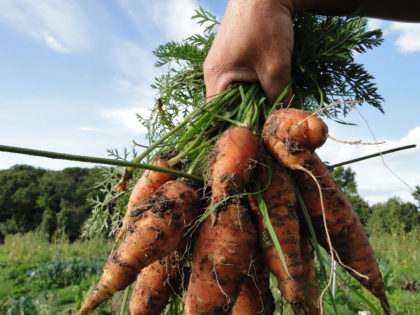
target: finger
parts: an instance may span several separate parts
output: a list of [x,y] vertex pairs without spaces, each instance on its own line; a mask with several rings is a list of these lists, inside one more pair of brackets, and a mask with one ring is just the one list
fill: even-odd
[[207,101],[210,101],[219,95],[228,88],[229,85],[235,82],[257,82],[258,80],[257,74],[252,70],[248,68],[244,67],[230,66],[231,65],[213,63],[205,61],[203,69],[204,69],[204,79],[206,87],[206,91]]
[[[276,59],[263,67],[259,67],[257,71],[258,76],[262,87],[267,98],[270,104],[274,104],[280,95],[284,90],[290,81],[290,61],[285,59],[281,60]],[[288,91],[289,94],[286,94],[287,98],[283,98],[283,102],[287,102],[291,100],[291,95]]]

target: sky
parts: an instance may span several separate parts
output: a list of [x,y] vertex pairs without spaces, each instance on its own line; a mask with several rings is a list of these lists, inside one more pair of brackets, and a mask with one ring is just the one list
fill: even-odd
[[[108,157],[107,149],[131,149],[133,140],[144,144],[144,128],[137,122],[136,113],[146,117],[157,93],[150,86],[163,69],[154,68],[155,59],[151,51],[159,45],[171,40],[180,40],[202,30],[191,18],[199,5],[222,18],[228,0],[136,0],[92,1],[74,0],[61,1],[47,0],[15,0],[0,2],[0,138],[0,144],[91,156]],[[330,134],[336,138],[351,141],[386,141],[385,145],[375,146],[351,145],[329,141],[318,151],[322,159],[334,163],[408,144],[417,144],[416,148],[350,165],[356,173],[359,194],[371,204],[396,196],[407,201],[413,201],[410,190],[420,183],[420,103],[418,95],[420,84],[420,24],[391,22],[371,19],[368,24],[371,29],[382,28],[385,41],[381,46],[368,53],[355,57],[375,76],[380,95],[384,96],[385,115],[365,105],[347,118],[358,126],[343,126],[328,120]],[[0,152],[0,169],[6,169],[16,164],[27,164],[50,169],[59,169],[76,166],[91,168],[92,164],[47,159]]]

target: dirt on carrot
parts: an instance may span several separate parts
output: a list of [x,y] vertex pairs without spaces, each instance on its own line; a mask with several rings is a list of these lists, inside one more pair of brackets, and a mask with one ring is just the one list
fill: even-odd
[[[122,224],[120,231],[117,237],[113,247],[111,251],[111,255],[115,249],[121,239],[124,235],[128,227],[134,218],[131,215],[132,210],[142,201],[150,196],[160,187],[165,183],[170,180],[175,179],[175,176],[171,174],[157,171],[146,170],[138,180],[133,188],[128,202],[127,209]],[[157,157],[153,164],[155,166],[166,168],[172,168],[168,164],[165,158],[161,157]]]
[[[390,307],[385,292],[384,284],[371,245],[360,221],[351,205],[337,186],[327,169],[316,154],[312,154],[305,164],[305,166],[317,179],[322,189],[323,199],[328,232],[330,236],[332,245],[336,253],[336,260],[346,269],[363,285],[374,295],[379,298],[385,314],[391,314]],[[306,205],[319,242],[323,247],[329,250],[327,242],[320,197],[317,185],[307,173],[300,171],[294,171],[293,175],[301,192]]]
[[199,214],[201,209],[200,197],[193,187],[180,181],[169,181],[162,186],[150,197],[134,208],[131,215],[136,218],[128,227],[126,236],[117,250],[109,258],[105,266],[101,279],[87,297],[78,314],[86,314],[115,292],[123,289],[134,281],[141,270],[155,261],[167,256],[178,246],[190,224]]
[[180,243],[177,249],[163,259],[156,261],[141,271],[137,278],[135,287],[130,299],[130,311],[132,315],[140,315],[142,314],[157,315],[161,314],[171,296],[178,287],[180,282],[180,278],[184,270],[184,265],[186,261],[186,255],[187,243],[191,240],[188,238],[184,238]]
[[[288,301],[296,312],[300,312],[303,306],[304,296],[304,277],[300,244],[300,232],[299,219],[297,215],[297,200],[289,174],[285,168],[273,158],[271,164],[271,181],[268,187],[262,194],[264,200],[268,211],[268,216],[275,233],[280,244],[287,270],[284,267],[277,249],[268,231],[267,225],[256,202],[254,197],[250,198],[252,212],[260,234],[260,242],[268,264],[272,273],[277,277],[278,285],[283,297]],[[261,168],[259,179],[260,187],[266,187],[268,179],[268,168]]]
[[257,232],[251,220],[248,206],[240,204],[229,204],[220,211],[214,226],[210,217],[203,221],[198,232],[191,268],[191,274],[185,304],[185,315],[200,314],[229,314],[240,292],[242,283],[247,274],[254,256],[255,249],[257,244]]
[[259,248],[259,253],[256,258],[251,263],[249,271],[242,285],[240,293],[232,310],[232,315],[253,315],[258,314],[265,315],[269,315],[274,313],[275,306],[273,296],[269,284],[269,280],[270,272],[263,253]]
[[291,169],[296,169],[303,165],[305,161],[315,149],[323,145],[327,139],[328,131],[328,127],[320,118],[313,116],[308,112],[292,108],[276,110],[268,119],[264,126],[262,135],[266,145],[282,165]]
[[258,141],[256,137],[248,128],[235,126],[225,131],[215,145],[213,151],[209,169],[210,179],[209,183],[212,189],[212,202],[213,204],[228,196],[242,192],[245,186],[249,181],[256,163],[258,155],[257,146],[258,148]]

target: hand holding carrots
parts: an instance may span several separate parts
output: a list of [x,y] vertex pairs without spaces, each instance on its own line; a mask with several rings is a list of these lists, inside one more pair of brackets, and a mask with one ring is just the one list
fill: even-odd
[[288,0],[251,0],[247,1],[237,0],[231,0],[204,65],[204,74],[207,91],[207,96],[211,98],[221,93],[233,82],[260,82],[270,103],[274,103],[278,96],[290,81],[291,61],[293,46],[292,1]]

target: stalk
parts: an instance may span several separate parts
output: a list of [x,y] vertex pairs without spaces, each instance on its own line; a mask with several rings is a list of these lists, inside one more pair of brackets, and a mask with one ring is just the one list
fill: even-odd
[[129,294],[131,290],[131,285],[130,285],[125,289],[122,305],[120,312],[120,315],[124,315],[125,314],[128,300]]
[[341,166],[353,163],[372,158],[391,153],[398,151],[414,148],[417,146],[413,144],[411,145],[407,145],[384,151],[369,155],[363,156],[358,158],[345,161],[335,164],[327,166],[325,166],[329,169],[332,169]]
[[95,157],[62,153],[32,149],[19,147],[0,145],[0,151],[35,156],[39,156],[53,159],[57,159],[75,161],[90,163],[102,164],[116,166],[121,166],[130,167],[134,169],[137,168],[145,169],[162,172],[168,173],[180,177],[184,177],[203,182],[203,178],[201,177],[190,174],[180,171],[161,167],[149,164],[139,163],[127,161],[104,158]]

